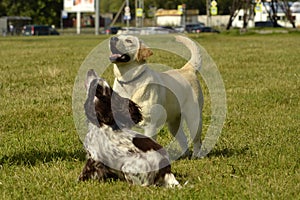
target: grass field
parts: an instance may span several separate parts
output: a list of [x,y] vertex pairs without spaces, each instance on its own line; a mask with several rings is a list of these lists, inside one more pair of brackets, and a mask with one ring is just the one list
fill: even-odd
[[182,189],[168,189],[156,187],[146,187],[134,186],[118,181],[100,183],[95,181],[77,182],[77,178],[85,163],[85,154],[74,125],[72,111],[72,93],[74,81],[81,64],[90,51],[108,36],[70,36],[48,37],[0,37],[0,172],[0,199],[166,199],[300,199],[300,54],[300,35],[296,33],[289,34],[275,34],[259,35],[253,34],[237,35],[233,34],[207,35],[189,35],[205,48],[217,64],[226,88],[228,112],[224,128],[216,146],[209,156],[199,160],[182,159],[173,163],[172,167],[178,180],[182,183],[189,181]]

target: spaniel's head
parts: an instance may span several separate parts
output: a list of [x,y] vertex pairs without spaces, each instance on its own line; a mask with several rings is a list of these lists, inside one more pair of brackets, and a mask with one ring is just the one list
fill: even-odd
[[146,58],[147,58],[153,54],[153,52],[138,38],[134,36],[130,35],[117,35],[119,36],[114,36],[110,38],[110,42],[109,45],[111,53],[110,60],[114,63],[126,63],[135,61],[136,62],[140,63],[145,62]]
[[87,97],[86,101],[84,105],[86,115],[89,121],[95,125],[101,127],[103,124],[111,126],[114,129],[119,129],[124,127],[129,128],[138,123],[142,120],[141,110],[139,106],[129,99],[121,97],[120,95],[113,91],[105,79],[98,77],[94,70],[89,70],[87,73],[86,82],[85,82],[87,93]]

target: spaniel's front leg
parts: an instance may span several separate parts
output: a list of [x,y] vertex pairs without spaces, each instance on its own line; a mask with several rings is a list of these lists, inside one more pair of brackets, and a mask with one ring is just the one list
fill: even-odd
[[91,158],[90,157],[87,161],[85,166],[78,179],[80,180],[78,181],[85,181],[91,179],[97,179],[100,181],[104,180],[106,178],[107,174],[107,170],[104,164],[98,161],[96,161]]

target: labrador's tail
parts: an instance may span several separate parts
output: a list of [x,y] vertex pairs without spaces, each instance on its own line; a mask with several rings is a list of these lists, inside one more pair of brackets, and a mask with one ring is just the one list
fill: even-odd
[[187,64],[182,68],[184,68],[191,67],[191,65],[194,69],[199,71],[201,67],[201,56],[199,46],[192,40],[187,37],[180,35],[175,36],[176,40],[176,41],[183,43],[188,49],[189,49],[191,53],[191,57]]

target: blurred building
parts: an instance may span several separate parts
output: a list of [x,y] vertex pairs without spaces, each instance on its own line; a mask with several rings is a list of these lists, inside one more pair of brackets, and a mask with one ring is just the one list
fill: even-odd
[[155,14],[156,20],[156,24],[159,26],[182,26],[184,22],[185,23],[198,23],[198,20],[199,10],[195,9],[196,10],[187,10],[184,12],[183,13],[176,9],[168,10],[162,9],[158,9]]
[[17,16],[2,16],[4,17],[0,17],[0,30],[2,35],[5,36],[9,34],[10,35],[18,35],[22,33],[23,26],[31,23],[32,19],[31,17]]

